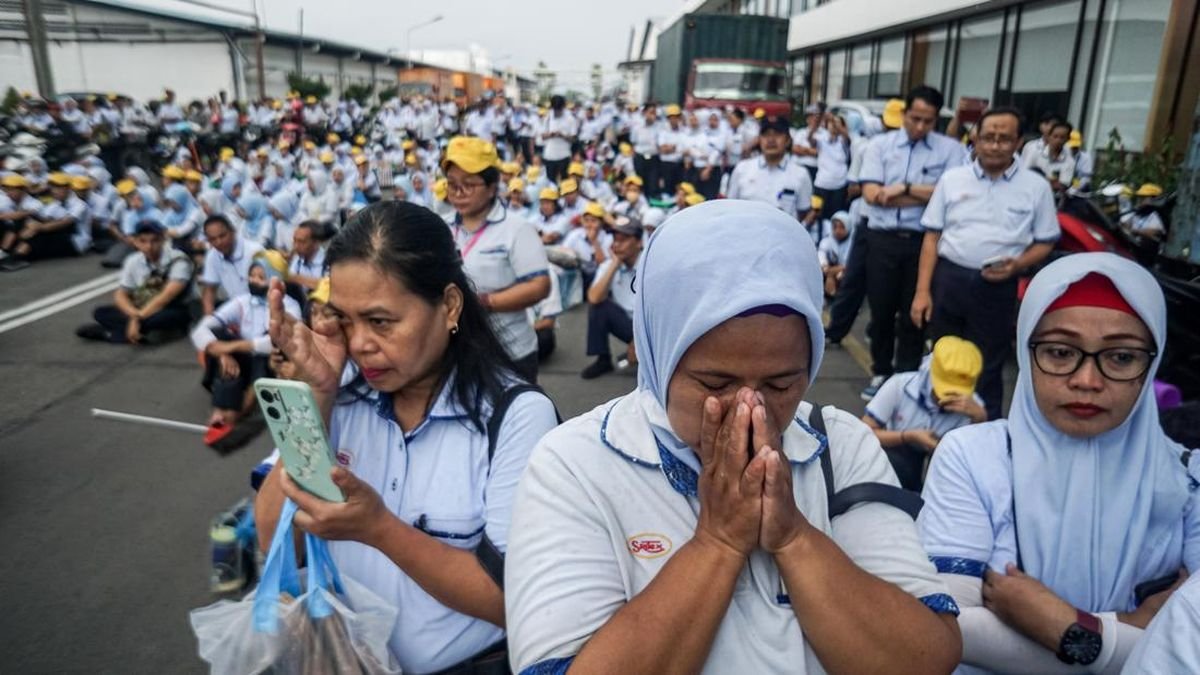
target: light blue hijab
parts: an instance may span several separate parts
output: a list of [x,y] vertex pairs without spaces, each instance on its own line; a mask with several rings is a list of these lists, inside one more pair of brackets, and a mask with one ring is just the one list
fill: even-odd
[[[1064,257],[1039,272],[1029,286],[1020,309],[1017,326],[1019,375],[1008,424],[1011,436],[1014,493],[1019,550],[1026,570],[1072,605],[1090,611],[1132,611],[1136,584],[1172,573],[1179,565],[1179,551],[1165,545],[1171,531],[1180,529],[1189,492],[1187,476],[1179,461],[1183,448],[1166,437],[1161,427],[1152,383],[1165,346],[1166,312],[1163,295],[1153,275],[1135,263],[1109,253],[1085,253]],[[1074,283],[1093,271],[1108,278],[1146,325],[1159,353],[1145,377],[1145,383],[1130,416],[1114,430],[1089,439],[1072,438],[1054,428],[1040,412],[1033,392],[1029,340],[1046,309]]]
[[199,206],[185,186],[181,184],[173,184],[164,191],[164,201],[179,207],[179,211],[172,209],[164,209],[163,214],[163,225],[169,229],[177,228],[188,220]]
[[647,412],[656,436],[666,449],[698,473],[700,466],[694,452],[677,438],[666,422],[668,385],[675,370],[689,347],[713,328],[727,320],[757,308],[783,306],[803,316],[807,321],[811,342],[810,383],[815,379],[823,356],[824,332],[820,309],[823,302],[823,280],[813,244],[800,223],[772,206],[743,200],[715,200],[690,207],[667,219],[650,237],[640,257],[635,278],[634,336],[639,360],[638,389],[650,392],[661,409]]
[[268,201],[259,194],[246,194],[237,202],[244,220],[242,230],[242,236],[253,241],[268,241],[270,236],[270,229],[274,221],[272,216],[268,210]]

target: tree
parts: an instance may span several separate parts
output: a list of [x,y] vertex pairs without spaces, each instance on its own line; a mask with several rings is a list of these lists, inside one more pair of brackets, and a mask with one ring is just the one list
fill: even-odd
[[15,87],[9,86],[6,91],[2,102],[0,102],[0,114],[10,115],[15,113],[21,101],[21,98]]
[[399,95],[399,85],[394,85],[383,89],[378,92],[378,97],[381,102],[386,102]]
[[347,86],[344,91],[343,98],[355,100],[362,106],[367,106],[374,93],[375,84],[363,84],[355,83]]
[[590,83],[594,100],[599,100],[603,92],[603,70],[601,64],[595,63],[591,66]]
[[325,81],[323,77],[314,78],[307,78],[297,73],[293,72],[287,75],[287,81],[290,89],[297,92],[301,98],[305,98],[309,96],[314,96],[318,99],[323,99],[329,96],[331,92],[331,88]]

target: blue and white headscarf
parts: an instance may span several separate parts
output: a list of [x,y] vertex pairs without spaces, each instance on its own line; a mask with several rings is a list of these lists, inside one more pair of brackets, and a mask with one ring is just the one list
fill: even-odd
[[[1025,570],[1074,606],[1090,611],[1131,611],[1135,585],[1174,571],[1169,560],[1178,556],[1163,543],[1171,532],[1180,528],[1189,491],[1187,476],[1179,464],[1183,448],[1166,437],[1161,427],[1152,385],[1166,342],[1166,312],[1163,294],[1154,277],[1138,264],[1106,252],[1068,255],[1040,271],[1029,286],[1020,309],[1017,329],[1019,374],[1008,423],[1011,436],[1014,494],[1019,549]],[[1148,328],[1159,356],[1154,360],[1137,401],[1128,418],[1119,427],[1093,438],[1077,439],[1056,430],[1041,413],[1033,392],[1031,354],[1027,346],[1046,309],[1074,283],[1092,272],[1107,277]]]
[[656,437],[670,452],[694,470],[701,468],[695,454],[680,441],[665,421],[669,381],[686,351],[699,339],[724,321],[761,308],[783,307],[806,318],[811,343],[810,384],[815,378],[823,358],[824,332],[822,321],[823,280],[813,243],[796,220],[769,205],[743,200],[714,200],[684,210],[666,220],[649,239],[638,263],[635,281],[634,335],[639,360],[638,389],[652,394],[660,409],[648,412]]

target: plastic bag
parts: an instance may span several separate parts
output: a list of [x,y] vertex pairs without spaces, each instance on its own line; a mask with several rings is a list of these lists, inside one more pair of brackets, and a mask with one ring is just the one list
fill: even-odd
[[307,573],[301,576],[296,567],[291,524],[298,507],[290,500],[286,500],[257,589],[240,601],[223,600],[190,613],[190,622],[199,642],[199,656],[210,664],[213,675],[282,674],[327,674],[397,675],[401,671],[387,648],[397,617],[397,609],[354,580],[340,577],[324,541],[306,533]]

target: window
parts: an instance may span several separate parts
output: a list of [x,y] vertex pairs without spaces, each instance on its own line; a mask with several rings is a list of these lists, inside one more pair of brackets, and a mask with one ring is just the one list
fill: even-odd
[[903,67],[905,56],[905,40],[902,36],[891,39],[883,40],[878,44],[875,89],[874,94],[875,98],[890,97],[900,97],[902,88]]
[[[949,26],[941,26],[918,33],[914,37],[911,58],[911,85],[927,84],[945,92],[943,77],[947,56]],[[885,95],[880,86],[881,96]]]
[[807,96],[807,100],[811,102],[824,100],[824,93],[827,58],[826,53],[822,52],[813,54],[811,63],[809,85]]
[[802,107],[807,104],[810,99],[808,96],[808,76],[809,56],[802,56],[792,60],[791,64],[792,68],[791,77],[791,89],[798,105]]
[[961,97],[975,97],[991,100],[993,96],[1004,21],[1002,14],[998,13],[981,19],[963,22],[960,27],[957,63],[957,69],[952,79],[954,84],[952,94],[946,97],[947,106],[954,108]]
[[1111,129],[1117,129],[1127,150],[1142,150],[1164,37],[1166,20],[1170,13],[1171,0],[1109,0],[1105,8],[1093,84],[1085,144],[1092,148],[1104,145]]
[[827,78],[824,100],[830,102],[845,99],[845,84],[847,53],[845,49],[829,51]]
[[1023,111],[1027,119],[1038,119],[1043,112],[1050,111],[1066,114],[1069,102],[1068,93],[1072,60],[1075,53],[1075,41],[1080,11],[1080,1],[1025,8],[1021,11],[1011,78],[1011,91],[1007,97],[1000,96]]
[[854,47],[851,51],[850,58],[850,68],[848,82],[845,97],[849,99],[865,99],[870,97],[870,83],[872,71],[872,43],[864,43]]
[[1080,41],[1077,51],[1077,63],[1071,89],[1071,99],[1068,112],[1068,119],[1077,124],[1085,123],[1083,112],[1088,92],[1089,67],[1094,46],[1100,2],[1096,0],[1089,0],[1086,5],[1083,21],[1080,33]]
[[762,66],[731,62],[708,62],[696,64],[692,95],[698,99],[739,100],[764,100],[779,101],[786,100],[785,90],[786,72],[785,68]]

